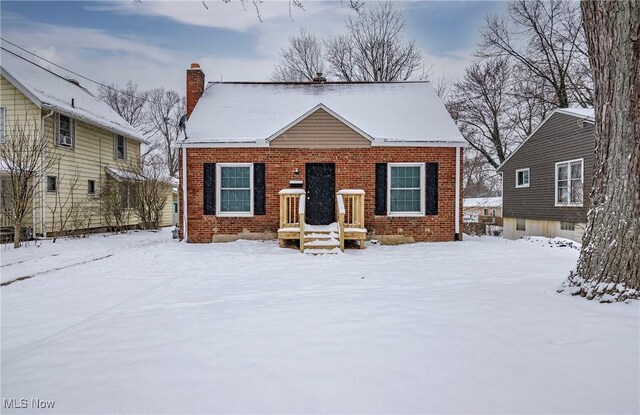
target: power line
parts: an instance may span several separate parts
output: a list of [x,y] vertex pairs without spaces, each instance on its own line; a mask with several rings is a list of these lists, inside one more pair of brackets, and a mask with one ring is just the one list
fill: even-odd
[[[69,73],[79,77],[97,85],[114,91],[120,94],[126,95],[132,98],[138,99],[147,102],[155,102],[147,97],[138,96],[111,86],[94,80],[88,77],[66,68],[51,61],[12,42],[0,36],[1,40],[29,54]],[[20,55],[13,51],[9,50],[4,47],[0,46],[1,49],[17,57],[54,75],[63,79],[68,80],[68,79],[38,64]]]

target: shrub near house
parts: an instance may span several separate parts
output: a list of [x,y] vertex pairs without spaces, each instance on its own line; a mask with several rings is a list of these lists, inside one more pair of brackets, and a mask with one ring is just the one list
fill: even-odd
[[361,230],[370,236],[388,242],[423,241],[450,241],[460,238],[461,209],[460,186],[462,149],[466,143],[431,86],[428,82],[360,83],[251,83],[247,82],[209,83],[205,89],[204,74],[196,63],[187,72],[187,137],[181,145],[180,200],[186,210],[181,233],[190,242],[208,242],[239,237],[278,237],[285,240],[299,231],[298,213],[303,213],[305,229],[328,229],[344,211],[346,232]]

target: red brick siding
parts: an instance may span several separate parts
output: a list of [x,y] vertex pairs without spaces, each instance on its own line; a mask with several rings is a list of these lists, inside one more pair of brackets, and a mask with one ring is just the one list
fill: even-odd
[[[454,220],[455,202],[455,148],[407,147],[373,147],[364,149],[284,149],[262,148],[191,148],[187,149],[188,201],[188,233],[190,242],[210,242],[215,234],[232,235],[245,231],[254,232],[277,231],[279,224],[279,190],[289,187],[295,167],[301,172],[299,179],[304,180],[305,163],[336,163],[336,190],[350,188],[365,189],[365,225],[371,235],[400,235],[411,236],[418,241],[450,241],[454,239],[455,224]],[[438,190],[439,210],[438,215],[419,217],[397,217],[375,216],[375,163],[387,163],[400,162],[436,162],[439,166]],[[213,215],[203,215],[203,163],[235,163],[262,162],[266,163],[266,215],[241,218],[217,217]],[[462,224],[462,196],[460,196],[460,227]],[[180,201],[182,201],[182,190],[180,185]],[[460,166],[462,178],[462,161]]]

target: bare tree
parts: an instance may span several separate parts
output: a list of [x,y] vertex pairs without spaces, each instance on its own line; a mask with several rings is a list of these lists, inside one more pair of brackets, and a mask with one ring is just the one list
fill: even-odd
[[133,202],[133,209],[140,222],[142,229],[159,229],[161,224],[163,210],[166,205],[171,189],[171,182],[169,177],[165,172],[163,161],[156,158],[148,158],[141,161],[138,171],[139,179],[134,181]]
[[69,228],[68,226],[73,224],[73,219],[84,206],[86,201],[76,199],[76,194],[79,188],[79,169],[76,165],[76,170],[74,174],[68,177],[64,176],[61,171],[61,165],[59,160],[57,164],[56,185],[53,196],[54,198],[52,203],[46,203],[51,215],[51,220],[52,242],[55,243],[60,236],[65,234]]
[[153,135],[153,140],[157,143],[157,147],[161,152],[166,162],[168,172],[171,176],[175,176],[178,171],[178,161],[176,145],[181,130],[180,121],[186,112],[184,98],[181,98],[177,92],[162,88],[158,88],[153,90],[149,91],[148,100],[148,123]]
[[100,85],[98,89],[98,97],[107,104],[117,113],[130,124],[134,127],[144,131],[147,120],[146,117],[145,108],[148,92],[139,90],[137,84],[132,81],[128,81],[126,85],[122,87],[116,84],[110,84]]
[[100,210],[109,230],[115,233],[120,233],[125,232],[129,225],[132,212],[132,195],[131,193],[132,183],[126,180],[122,181],[118,181],[114,179],[108,179],[103,182],[99,195]]
[[494,168],[499,166],[506,158],[510,149],[514,146],[513,126],[509,117],[509,111],[512,104],[510,99],[511,83],[511,68],[506,58],[490,58],[474,64],[467,68],[463,80],[455,83],[451,99],[447,103],[448,109],[466,139],[474,149],[478,151]]
[[298,35],[293,35],[289,37],[289,47],[280,50],[280,62],[276,65],[271,80],[283,82],[295,82],[312,81],[317,74],[323,72],[322,46],[320,41],[315,35],[311,34],[305,29],[301,28]]
[[324,45],[326,50],[325,57],[331,68],[330,75],[342,81],[361,81],[366,82],[407,80],[422,66],[422,56],[414,41],[406,41],[403,37],[406,25],[405,20],[400,11],[395,8],[391,2],[378,4],[374,9],[361,10],[355,18],[349,17],[346,22],[347,33],[333,37],[325,41]]
[[482,57],[508,57],[526,68],[535,76],[546,81],[554,93],[548,98],[557,107],[568,107],[572,101],[589,107],[592,103],[591,90],[592,81],[585,52],[583,30],[580,21],[580,12],[577,3],[561,0],[516,0],[509,3],[507,17],[489,16],[481,32],[482,38],[477,56]]
[[490,164],[486,160],[484,156],[472,149],[469,149],[464,152],[463,169],[463,198],[488,197],[500,195],[500,176]]
[[621,0],[614,2],[597,2],[585,1],[581,3],[590,59],[595,82],[596,143],[591,206],[576,272],[570,275],[563,288],[574,294],[606,302],[640,298],[640,200],[640,2],[633,0]]
[[[49,151],[49,143],[53,141],[46,132],[41,130],[39,117],[35,116],[31,119],[27,116],[23,118],[7,119],[5,125],[4,143],[0,144],[0,172],[9,179],[5,180],[10,188],[6,198],[3,198],[2,213],[13,223],[14,231],[14,248],[20,248],[23,224],[31,212],[34,199],[39,191],[44,179],[44,173],[55,165],[59,159]],[[47,157],[43,157],[46,152]]]

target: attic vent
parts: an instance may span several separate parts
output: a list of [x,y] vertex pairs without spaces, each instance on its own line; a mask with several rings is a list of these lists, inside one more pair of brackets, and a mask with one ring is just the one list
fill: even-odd
[[80,84],[78,80],[72,78],[68,78],[67,81],[77,86],[80,86]]
[[326,78],[324,77],[323,76],[322,72],[317,72],[315,77],[312,79],[313,83],[322,83],[326,82]]

